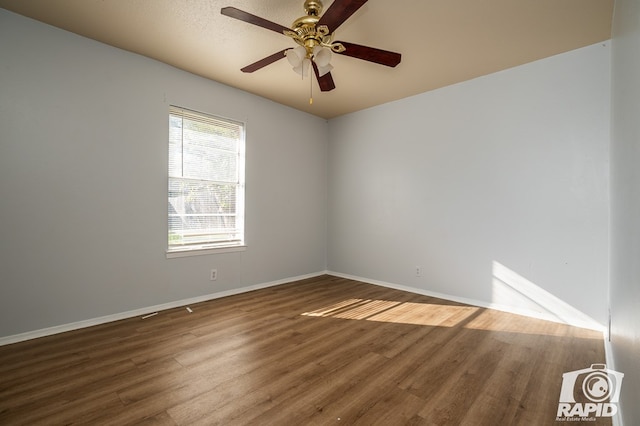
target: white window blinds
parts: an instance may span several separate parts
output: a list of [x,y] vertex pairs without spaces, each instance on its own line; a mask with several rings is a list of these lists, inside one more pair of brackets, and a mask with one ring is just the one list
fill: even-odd
[[169,168],[168,191],[168,251],[174,251],[242,245],[244,240],[244,124],[200,113],[177,107],[171,106],[169,118]]

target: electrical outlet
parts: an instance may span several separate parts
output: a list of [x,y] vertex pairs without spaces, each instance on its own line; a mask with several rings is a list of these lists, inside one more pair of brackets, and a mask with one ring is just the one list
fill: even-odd
[[422,275],[422,267],[420,266],[416,266],[415,269],[415,276],[417,277],[421,277]]
[[210,280],[213,281],[217,280],[217,269],[211,269],[210,272]]

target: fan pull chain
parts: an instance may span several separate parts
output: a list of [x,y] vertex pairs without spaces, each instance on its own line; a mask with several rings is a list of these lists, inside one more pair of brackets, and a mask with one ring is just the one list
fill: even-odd
[[310,70],[310,79],[309,77],[310,85],[310,95],[309,104],[312,105],[313,103],[313,90],[312,92],[313,84],[313,80],[312,75]]

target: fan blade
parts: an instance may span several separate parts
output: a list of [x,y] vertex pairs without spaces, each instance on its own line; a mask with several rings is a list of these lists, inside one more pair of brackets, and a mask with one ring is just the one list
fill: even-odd
[[242,68],[241,71],[247,73],[251,73],[260,69],[285,57],[285,52],[290,49],[285,49],[275,53],[256,62]]
[[366,0],[335,0],[333,4],[324,12],[317,24],[317,26],[326,25],[332,33],[345,21],[362,6],[368,1]]
[[290,29],[281,25],[241,10],[233,7],[225,7],[221,9],[221,14],[255,25],[283,34],[285,30],[289,31]]
[[315,62],[311,61],[313,66],[314,71],[320,88],[322,92],[331,91],[336,87],[330,72],[322,76],[323,77],[319,76],[319,71],[317,66]]
[[340,43],[347,49],[345,51],[340,53],[340,54],[364,60],[391,67],[397,66],[401,61],[401,54],[393,52],[346,42],[335,42]]

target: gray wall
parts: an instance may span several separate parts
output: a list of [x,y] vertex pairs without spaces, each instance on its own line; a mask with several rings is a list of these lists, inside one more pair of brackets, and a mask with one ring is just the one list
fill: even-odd
[[[489,305],[578,324],[590,323],[597,328],[607,323],[608,237],[608,173],[610,46],[605,42],[455,85],[334,119],[330,123],[329,168],[329,216],[328,269],[339,273],[481,302]],[[422,266],[421,277],[415,275],[415,266]]]
[[[321,272],[326,269],[326,185],[327,121],[193,75],[152,60],[101,44],[0,9],[0,274],[0,337],[7,336],[233,289]],[[246,193],[246,240],[248,247],[244,252],[171,259],[165,257],[167,234],[167,178],[168,106],[172,104],[247,122]],[[209,269],[218,268],[218,281],[209,281]],[[292,139],[292,132],[306,136]]]
[[611,326],[611,343],[614,363],[613,368],[625,374],[621,395],[621,411],[626,425],[635,425],[640,423],[640,407],[638,403],[640,392],[640,3],[636,0],[616,0],[614,16],[612,47],[612,116],[611,149],[611,266],[610,297],[612,319]]

